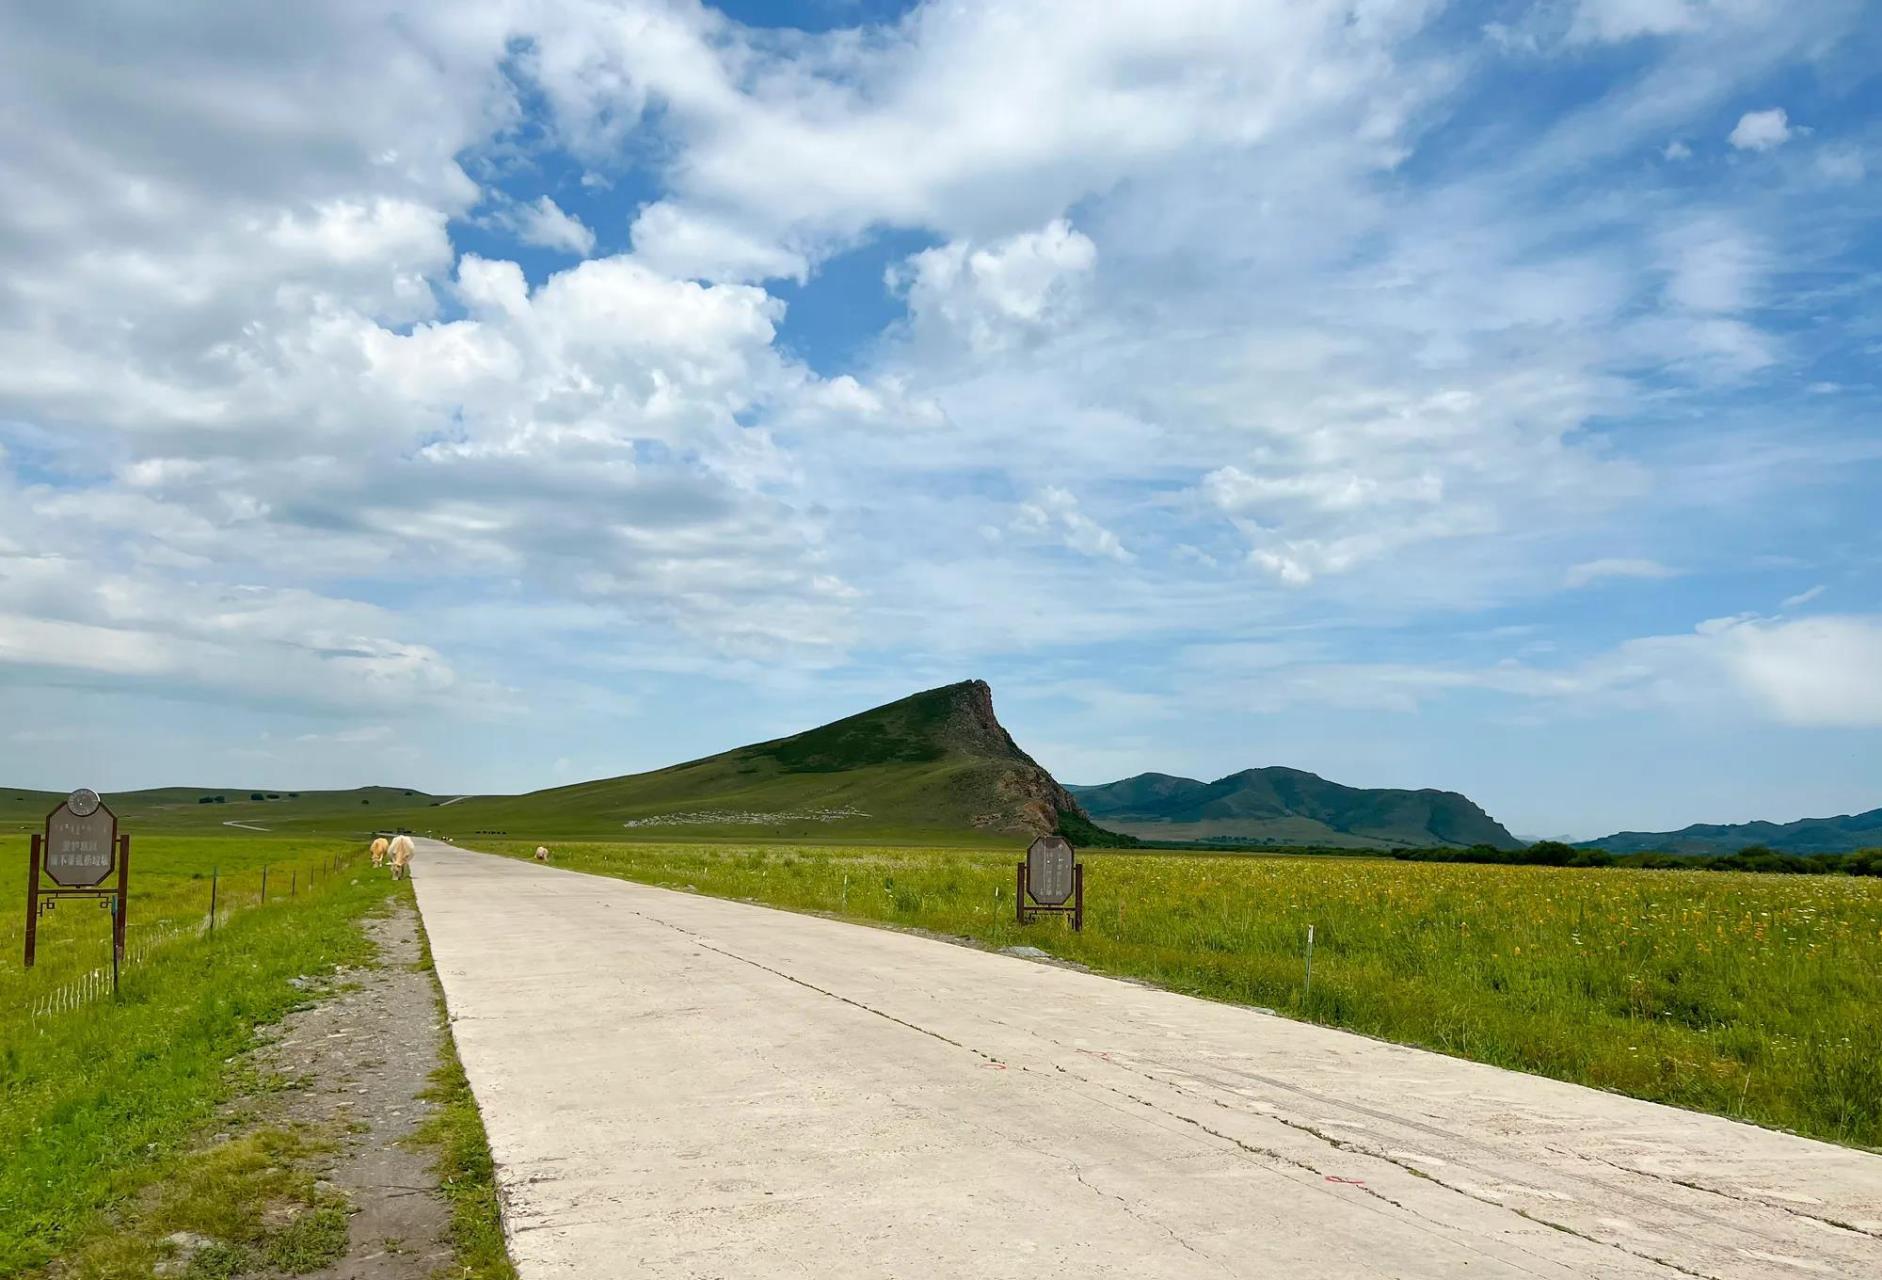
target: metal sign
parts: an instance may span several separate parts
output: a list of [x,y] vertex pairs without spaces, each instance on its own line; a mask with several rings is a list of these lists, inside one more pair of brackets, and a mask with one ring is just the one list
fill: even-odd
[[64,888],[88,888],[103,882],[115,870],[117,847],[116,818],[95,793],[82,789],[47,817],[45,832],[43,870],[53,882]]
[[[125,953],[131,837],[118,834],[116,817],[93,790],[81,788],[47,816],[44,833],[33,833],[30,842],[23,961],[29,970],[35,964],[38,917],[63,899],[98,898],[111,912],[113,990],[115,994]],[[116,871],[116,888],[98,887]],[[42,877],[52,882],[50,888],[42,883]]]
[[1084,866],[1077,861],[1074,847],[1061,836],[1049,835],[1036,838],[1028,848],[1026,859],[1016,864],[1016,919],[1022,926],[1041,913],[1070,915],[1073,931],[1082,930],[1084,908]]
[[1073,896],[1075,884],[1075,857],[1073,847],[1061,836],[1041,836],[1033,841],[1027,851],[1027,874],[1028,886],[1033,900],[1042,905],[1060,906]]

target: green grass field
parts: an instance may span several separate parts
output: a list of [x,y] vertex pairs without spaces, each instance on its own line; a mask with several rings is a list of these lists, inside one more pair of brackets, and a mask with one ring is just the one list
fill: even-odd
[[[42,921],[40,964],[30,974],[20,968],[25,876],[10,876],[0,906],[0,1202],[0,1275],[21,1274],[94,1235],[103,1214],[129,1205],[152,1182],[196,1168],[184,1158],[235,1083],[230,1064],[249,1043],[254,1027],[273,1021],[304,999],[288,980],[370,958],[357,921],[394,891],[387,878],[362,873],[363,850],[336,842],[220,836],[205,838],[141,837],[133,845],[131,940],[136,946],[142,931],[177,930],[126,970],[121,1003],[105,997],[35,1018],[36,999],[109,959],[109,917],[89,901],[63,904]],[[194,932],[207,913],[210,869],[222,868],[220,926],[210,938]],[[24,868],[24,840],[0,839],[0,865]],[[261,866],[270,866],[268,903],[260,902]],[[333,869],[334,854],[351,854],[349,867]]]
[[[967,937],[998,946],[1024,942],[1097,969],[1475,1059],[1860,1146],[1882,1149],[1882,882],[1874,879],[1403,863],[1382,860],[1088,853],[1087,928],[1076,936],[1057,920],[1020,927],[1013,922],[1014,851],[818,846],[574,843],[555,846],[556,865],[655,884]],[[1308,925],[1315,926],[1313,985],[1304,989],[1304,946]],[[482,842],[474,846],[525,857],[534,843]]]

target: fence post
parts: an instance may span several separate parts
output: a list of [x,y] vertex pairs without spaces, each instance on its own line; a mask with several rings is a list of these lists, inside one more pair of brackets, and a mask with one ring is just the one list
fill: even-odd
[[219,866],[214,866],[212,870],[212,880],[209,919],[209,932],[213,933],[216,927],[218,885],[219,877]]
[[1305,979],[1303,995],[1303,1004],[1310,994],[1311,986],[1314,933],[1314,926],[1310,924],[1308,928],[1307,935],[1305,958]]
[[120,998],[120,974],[124,957],[128,916],[128,871],[131,852],[131,837],[127,834],[119,836],[119,856],[117,894],[114,902],[113,917],[112,988],[114,999]]
[[265,904],[267,887],[268,873],[268,865],[264,864],[261,875],[260,902]]

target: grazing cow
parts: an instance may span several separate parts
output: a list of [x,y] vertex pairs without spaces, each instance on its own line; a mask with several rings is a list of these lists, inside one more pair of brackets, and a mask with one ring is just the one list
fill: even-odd
[[414,843],[408,835],[399,834],[392,839],[389,846],[389,851],[392,861],[392,877],[395,881],[405,878],[407,868],[415,851]]
[[372,860],[372,866],[376,869],[383,867],[388,848],[388,841],[383,837],[376,837],[369,846]]
[[547,863],[550,859],[550,854],[546,847],[538,846],[534,854],[534,860],[538,862]]

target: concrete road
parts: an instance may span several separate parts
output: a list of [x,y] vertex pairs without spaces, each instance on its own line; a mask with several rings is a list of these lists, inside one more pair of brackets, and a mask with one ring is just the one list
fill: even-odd
[[421,842],[416,889],[463,1060],[489,1129],[515,1261],[524,1280],[546,1277],[1078,1277],[1214,1277],[1882,1277],[1882,1158],[1035,962],[911,936],[547,868]]

